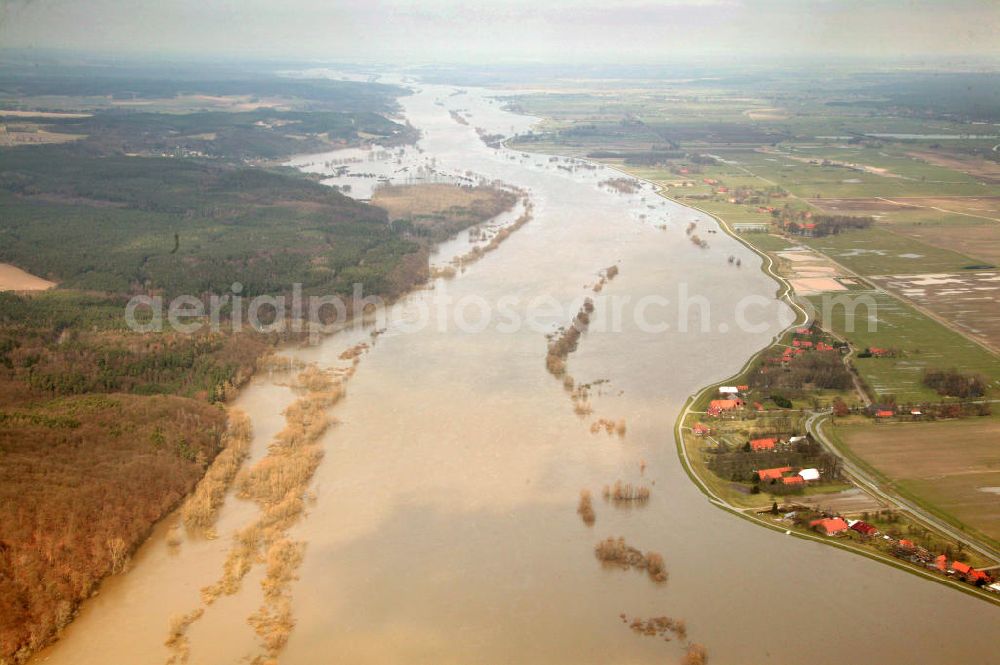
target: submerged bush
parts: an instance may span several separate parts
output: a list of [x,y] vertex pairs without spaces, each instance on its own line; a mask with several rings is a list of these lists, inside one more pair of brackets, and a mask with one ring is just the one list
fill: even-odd
[[593,507],[591,494],[589,490],[584,489],[580,491],[580,496],[577,511],[586,525],[591,526],[595,523],[596,517]]

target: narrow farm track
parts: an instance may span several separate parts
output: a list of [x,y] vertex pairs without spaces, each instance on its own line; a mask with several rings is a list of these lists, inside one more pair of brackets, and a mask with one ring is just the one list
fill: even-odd
[[830,452],[837,455],[851,480],[860,488],[874,497],[889,504],[928,526],[945,534],[1000,565],[1000,551],[974,538],[924,510],[919,506],[885,489],[882,484],[843,453],[823,432],[823,426],[830,414],[827,410],[813,413],[806,421],[807,430]]

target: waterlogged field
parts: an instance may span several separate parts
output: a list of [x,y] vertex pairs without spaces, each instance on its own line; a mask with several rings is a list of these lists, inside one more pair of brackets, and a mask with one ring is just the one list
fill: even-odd
[[828,255],[834,260],[860,275],[909,274],[951,272],[983,265],[980,261],[950,250],[935,247],[884,228],[874,227],[818,238],[803,238],[803,243]]
[[[854,364],[869,387],[881,396],[893,395],[901,402],[938,401],[941,397],[921,383],[926,369],[937,368],[957,369],[962,372],[985,375],[991,387],[1000,387],[1000,365],[994,355],[975,343],[882,291],[851,291],[851,297],[867,298],[875,306],[874,311],[861,303],[853,313],[843,306],[833,306],[822,323],[847,339],[858,350],[874,347],[895,350],[895,357],[854,358]],[[823,302],[821,297],[809,297],[810,301],[819,313],[823,315]]]
[[876,284],[901,295],[911,302],[952,324],[961,332],[995,349],[1000,349],[1000,308],[996,305],[1000,294],[1000,273],[993,271],[966,271],[959,273],[935,273],[916,275],[890,275],[869,279]]

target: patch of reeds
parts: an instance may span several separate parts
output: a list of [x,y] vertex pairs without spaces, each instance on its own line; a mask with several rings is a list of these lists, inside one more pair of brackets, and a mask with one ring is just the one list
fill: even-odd
[[446,266],[442,267],[438,266],[430,266],[430,278],[441,278],[450,279],[456,276],[457,272],[456,268],[452,266]]
[[290,597],[281,597],[272,602],[266,603],[262,606],[248,618],[248,622],[252,627],[260,640],[267,656],[257,658],[251,662],[264,663],[274,659],[287,642],[295,623],[292,613]]
[[616,538],[609,537],[595,545],[595,555],[603,564],[617,566],[625,569],[634,568],[646,570],[652,580],[659,583],[665,582],[668,576],[662,555],[652,552],[644,554],[638,549],[628,545],[622,537]]
[[623,622],[628,624],[630,629],[637,634],[650,637],[661,637],[668,642],[675,637],[681,640],[686,640],[687,633],[686,622],[682,619],[676,619],[666,616],[661,616],[644,619],[635,616],[630,622],[625,614],[620,615]]
[[286,644],[294,625],[288,588],[292,581],[297,579],[296,572],[302,560],[305,544],[285,538],[281,538],[271,543],[265,556],[266,572],[261,584],[264,594],[264,600],[261,606],[248,618],[248,622],[253,628],[261,642],[265,655],[257,657],[253,662],[266,663],[275,659],[280,651]]
[[204,476],[183,506],[181,513],[184,524],[190,529],[210,529],[224,500],[225,494],[249,453],[250,444],[252,439],[252,426],[249,416],[239,409],[229,409],[227,428],[221,439],[223,448],[209,467]]
[[593,285],[592,290],[593,292],[598,293],[602,291],[605,285],[619,274],[619,269],[617,265],[613,265],[601,271],[598,281]]
[[[263,563],[266,569],[262,584],[265,602],[248,620],[260,639],[265,653],[249,661],[260,665],[276,662],[278,652],[283,648],[294,625],[288,588],[301,562],[304,544],[287,539],[287,532],[305,510],[304,498],[310,481],[322,458],[323,451],[317,441],[333,421],[326,411],[344,395],[343,382],[351,372],[336,373],[309,366],[300,373],[292,386],[305,393],[285,410],[286,425],[268,447],[268,454],[250,468],[236,473],[234,481],[239,496],[256,501],[262,510],[254,522],[237,531],[225,560],[220,578],[201,592],[203,604],[210,605],[221,596],[235,593],[254,564]],[[363,352],[368,344],[360,344],[353,348]],[[193,621],[202,615],[192,613]]]
[[629,194],[637,192],[641,189],[641,185],[636,181],[630,178],[618,177],[620,178],[611,178],[597,183],[601,186],[604,186],[624,194]]
[[611,419],[600,418],[591,423],[590,432],[595,434],[600,432],[603,430],[609,435],[613,433],[615,429],[615,422]]
[[339,357],[342,360],[355,360],[355,361],[369,349],[369,345],[363,341],[350,347],[341,353]]
[[657,582],[666,582],[668,575],[664,560],[661,554],[654,552],[647,552],[645,559],[647,572],[652,579]]
[[596,515],[593,506],[591,494],[589,490],[585,489],[580,491],[580,496],[577,511],[583,521],[586,525],[591,526],[595,523]]
[[603,489],[603,496],[606,501],[610,501],[617,504],[632,503],[636,503],[640,504],[648,501],[650,496],[650,488],[640,485],[634,485],[617,480],[612,486],[605,485]]
[[216,582],[203,588],[201,592],[202,601],[207,605],[211,604],[222,595],[231,595],[237,592],[242,581],[251,568],[256,559],[258,550],[263,539],[263,529],[258,521],[236,532],[232,544],[224,562],[222,575]]
[[533,219],[533,204],[526,197],[523,202],[524,211],[515,221],[499,229],[486,244],[474,247],[464,254],[459,256],[452,260],[453,266],[463,267],[481,259],[484,255],[495,250],[516,231]]
[[688,647],[686,652],[681,661],[681,665],[707,665],[708,661],[708,656],[706,648],[702,645],[698,643],[691,643]]
[[257,361],[258,368],[270,371],[288,371],[305,368],[305,363],[299,359],[274,353],[270,353]]
[[297,579],[296,572],[302,560],[305,547],[304,543],[283,538],[271,544],[266,554],[266,573],[261,585],[266,598],[277,598],[291,582]]
[[548,348],[546,358],[546,366],[548,371],[556,376],[563,376],[566,370],[566,361],[569,355],[576,350],[583,332],[590,326],[590,315],[594,310],[593,300],[587,299],[581,306],[570,325],[560,329],[549,337]]
[[620,437],[624,437],[626,430],[626,424],[624,418],[617,421],[605,418],[599,418],[591,424],[590,431],[595,434],[603,431],[609,435],[615,433]]
[[171,616],[168,631],[168,636],[164,643],[170,651],[170,655],[166,661],[167,665],[181,665],[188,662],[190,654],[190,643],[186,633],[189,627],[204,614],[204,608],[199,608],[188,613]]

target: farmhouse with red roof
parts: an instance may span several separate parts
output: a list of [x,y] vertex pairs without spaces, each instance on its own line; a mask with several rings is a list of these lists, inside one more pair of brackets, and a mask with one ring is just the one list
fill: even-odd
[[770,437],[772,438],[764,438],[754,439],[750,441],[750,447],[755,452],[770,450],[774,450],[778,441],[776,438]]
[[710,415],[717,416],[726,411],[731,411],[742,407],[744,404],[743,400],[737,398],[735,399],[725,399],[711,400],[707,413]]
[[957,561],[953,561],[951,566],[951,570],[962,575],[966,575],[973,570],[970,566],[962,562]]
[[815,527],[821,532],[829,536],[844,532],[849,528],[846,522],[841,518],[826,518],[814,520],[810,523],[810,527]]
[[764,469],[758,470],[756,473],[761,481],[774,480],[781,478],[783,474],[791,471],[791,467],[775,467],[777,468]]
[[863,521],[859,520],[851,524],[849,528],[865,536],[873,536],[878,534],[878,530],[875,526]]

